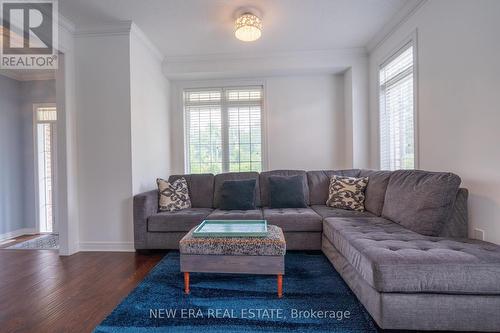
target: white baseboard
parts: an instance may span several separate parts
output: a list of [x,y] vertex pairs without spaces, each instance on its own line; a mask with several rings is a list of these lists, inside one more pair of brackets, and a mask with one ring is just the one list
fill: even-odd
[[133,242],[79,242],[79,252],[86,251],[92,251],[113,252],[134,252],[135,250]]
[[24,229],[20,229],[9,232],[8,233],[0,234],[0,241],[3,241],[9,239],[18,237],[24,235],[30,235],[35,234],[37,233],[36,229],[32,228],[22,228]]

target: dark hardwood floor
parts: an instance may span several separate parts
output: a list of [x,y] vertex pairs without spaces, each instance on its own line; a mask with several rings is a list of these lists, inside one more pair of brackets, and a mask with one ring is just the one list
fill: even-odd
[[67,257],[59,257],[58,252],[51,250],[12,250],[0,249],[0,332],[91,332],[142,279],[159,260],[163,257],[164,253],[143,254],[108,252],[83,252]]
[[[12,250],[0,249],[0,333],[12,332],[63,333],[91,332],[149,272],[161,259],[166,253],[152,253],[146,254],[107,252],[81,252],[68,257],[59,257],[58,252],[53,250]],[[384,330],[377,328],[380,333],[402,333],[398,330]],[[403,331],[407,333],[414,333],[417,331]]]

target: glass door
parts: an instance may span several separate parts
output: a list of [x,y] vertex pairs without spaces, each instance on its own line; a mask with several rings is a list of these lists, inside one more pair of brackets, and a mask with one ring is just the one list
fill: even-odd
[[57,111],[55,105],[37,105],[35,108],[35,148],[36,150],[35,155],[36,161],[35,166],[36,172],[37,198],[38,228],[40,233],[50,233],[55,232],[55,195],[54,191],[55,187],[55,160],[56,145],[55,141],[56,135],[56,131]]

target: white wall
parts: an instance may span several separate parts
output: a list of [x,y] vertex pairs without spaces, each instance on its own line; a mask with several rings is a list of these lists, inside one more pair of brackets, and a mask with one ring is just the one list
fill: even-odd
[[78,115],[77,124],[79,195],[79,241],[81,250],[89,250],[107,247],[111,249],[129,249],[133,240],[132,211],[131,125],[130,71],[130,33],[106,35],[87,35],[79,36],[75,40],[77,109]]
[[0,132],[2,136],[0,140],[0,147],[2,156],[9,156],[2,159],[0,165],[1,188],[0,195],[0,235],[13,232],[12,237],[20,235],[17,231],[21,233],[30,233],[36,231],[36,198],[34,189],[35,183],[33,121],[33,104],[42,103],[56,103],[55,80],[17,81],[0,75]]
[[22,124],[22,119],[20,111],[20,82],[0,75],[0,154],[2,157],[0,159],[0,238],[7,237],[9,233],[25,228],[23,197],[24,188],[23,165]]
[[169,83],[162,71],[162,58],[142,36],[141,32],[131,34],[130,53],[131,114],[132,160],[133,194],[144,192],[153,189],[156,185],[155,181],[157,177],[167,177],[170,173],[170,143],[169,110]]
[[24,187],[23,211],[24,211],[25,224],[27,228],[36,228],[36,197],[34,189],[35,179],[34,159],[35,153],[34,141],[33,104],[56,103],[56,87],[55,80],[35,80],[33,81],[24,81],[20,82],[20,114],[22,118],[22,143],[23,149],[22,151],[24,163],[23,167]]
[[79,250],[104,250],[133,251],[133,195],[154,188],[156,177],[167,177],[170,172],[169,113],[169,84],[162,72],[162,58],[150,42],[135,25],[130,24],[121,31],[80,33],[76,39],[76,70],[78,153]]
[[485,230],[486,240],[500,244],[500,132],[498,128],[500,121],[500,46],[498,42],[500,2],[492,0],[469,1],[465,0],[429,0],[370,54],[370,104],[372,128],[372,167],[378,167],[378,116],[376,74],[379,62],[397,48],[401,42],[417,29],[418,57],[418,126],[420,169],[455,172],[463,179],[463,186],[470,190],[469,206],[470,236],[475,227]]
[[184,150],[183,111],[181,98],[182,88],[201,86],[218,86],[263,84],[265,88],[264,116],[267,156],[267,169],[299,169],[312,170],[338,168],[345,168],[348,164],[345,158],[344,80],[342,74],[335,75],[329,74],[311,74],[307,75],[272,76],[259,79],[234,80],[190,81],[174,82],[172,86],[172,109],[171,122],[172,144],[172,173],[184,173]]
[[323,75],[289,76],[266,78],[266,104],[268,161],[268,169],[296,169],[313,170],[341,168],[345,168],[344,96],[343,75]]
[[[312,82],[312,87],[319,88],[322,77],[339,73],[346,78],[343,88],[337,84],[332,85],[334,96],[343,89],[342,100],[346,99],[345,105],[341,107],[344,112],[344,125],[338,126],[339,117],[336,104],[333,114],[325,114],[332,117],[332,127],[325,131],[326,124],[314,118],[311,123],[319,126],[321,131],[312,133],[306,123],[308,133],[299,133],[295,136],[281,133],[276,135],[285,135],[283,140],[271,136],[269,140],[279,144],[282,150],[287,137],[295,143],[301,138],[300,145],[310,144],[308,154],[316,159],[317,163],[311,159],[298,160],[296,156],[279,151],[269,152],[269,167],[298,167],[319,169],[325,167],[349,167],[364,168],[369,166],[370,159],[368,97],[368,61],[366,49],[357,49],[287,52],[252,55],[197,55],[166,58],[163,67],[164,74],[172,81],[176,83],[172,90],[171,134],[172,140],[172,171],[176,173],[184,172],[182,117],[182,106],[178,99],[181,92],[178,87],[201,82],[228,81],[265,80],[272,89],[266,89],[266,99],[274,100],[279,108],[286,105],[286,99],[300,103],[315,93],[302,82]],[[326,104],[340,100],[329,96],[322,96],[311,105],[313,115],[319,115]],[[281,94],[287,86],[296,87],[302,90],[297,94]],[[318,134],[323,134],[327,139],[334,138],[329,147],[319,140]],[[325,155],[333,152],[342,154],[328,159]],[[276,117],[281,117],[283,110],[276,110]],[[293,110],[291,116],[297,115],[297,111]],[[317,103],[326,103],[320,107]],[[267,107],[272,110],[273,105]],[[277,83],[273,85],[274,78]],[[272,93],[275,88],[277,93]]]

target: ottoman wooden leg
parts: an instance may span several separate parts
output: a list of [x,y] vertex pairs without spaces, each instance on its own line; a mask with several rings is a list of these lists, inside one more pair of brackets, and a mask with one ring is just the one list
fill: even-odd
[[281,298],[282,298],[283,292],[283,276],[280,274],[278,274],[277,277],[278,293],[278,297]]
[[184,272],[184,280],[185,294],[189,294],[190,292],[190,279],[189,272]]

